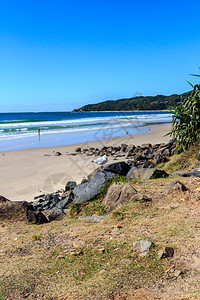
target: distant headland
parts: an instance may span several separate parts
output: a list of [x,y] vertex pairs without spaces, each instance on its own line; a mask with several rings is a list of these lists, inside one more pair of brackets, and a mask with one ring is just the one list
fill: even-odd
[[168,110],[180,104],[182,100],[189,96],[190,92],[188,92],[178,95],[179,94],[175,94],[168,96],[163,95],[151,96],[140,96],[115,100],[108,100],[94,104],[89,104],[77,109],[74,109],[73,112],[81,112],[104,111],[133,111],[138,110],[136,111],[153,110]]

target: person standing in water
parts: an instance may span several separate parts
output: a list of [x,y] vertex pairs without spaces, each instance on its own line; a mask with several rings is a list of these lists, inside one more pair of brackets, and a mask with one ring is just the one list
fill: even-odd
[[39,141],[40,143],[40,127],[38,130],[38,135]]

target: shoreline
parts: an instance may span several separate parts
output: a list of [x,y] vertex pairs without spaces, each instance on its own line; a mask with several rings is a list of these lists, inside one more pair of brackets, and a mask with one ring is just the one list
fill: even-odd
[[[0,162],[1,172],[0,174],[1,190],[0,194],[10,200],[17,201],[32,201],[35,196],[44,193],[51,193],[59,189],[63,188],[68,181],[72,180],[80,183],[82,179],[87,177],[91,172],[97,168],[96,164],[92,163],[94,156],[86,156],[81,154],[77,154],[74,156],[69,154],[74,152],[77,147],[86,148],[92,147],[99,148],[105,146],[116,146],[124,143],[129,145],[133,144],[137,146],[146,143],[156,144],[170,141],[170,136],[163,136],[170,131],[171,124],[164,124],[162,125],[149,125],[150,131],[147,133],[131,136],[117,137],[107,140],[96,141],[84,143],[80,143],[71,145],[39,148],[32,148],[26,149],[5,151],[0,153]],[[115,160],[110,156],[108,162],[109,163],[125,160],[125,158]],[[62,156],[55,156],[56,151],[62,152]]]

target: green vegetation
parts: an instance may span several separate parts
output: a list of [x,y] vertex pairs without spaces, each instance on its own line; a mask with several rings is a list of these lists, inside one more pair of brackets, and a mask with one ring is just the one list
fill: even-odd
[[93,199],[87,202],[82,203],[78,204],[72,204],[70,208],[70,215],[71,217],[84,216],[88,216],[94,214],[96,214],[100,216],[103,215],[105,215],[107,212],[102,202],[106,194],[108,189],[111,185],[112,183],[117,182],[124,182],[128,181],[126,178],[126,177],[116,174],[113,178],[108,181],[103,187],[98,196],[97,196]]
[[143,96],[113,100],[109,100],[95,104],[92,104],[86,105],[79,109],[75,110],[74,111],[74,112],[85,111],[83,112],[98,111],[118,111],[149,110],[167,110],[177,106],[180,104],[182,99],[184,99],[190,95],[190,92],[189,92],[179,95],[175,94],[168,96],[161,95],[153,96]]
[[[172,130],[170,134],[177,146],[177,152],[181,152],[186,150],[190,148],[190,146],[199,141],[200,133],[200,84],[194,85],[190,84],[193,88],[193,89],[190,95],[184,99],[179,107],[176,107],[175,111],[172,118]],[[194,75],[199,77],[200,75]]]

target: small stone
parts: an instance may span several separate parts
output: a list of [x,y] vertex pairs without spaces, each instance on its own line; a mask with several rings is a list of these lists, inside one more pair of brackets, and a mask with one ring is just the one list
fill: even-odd
[[131,264],[131,260],[129,259],[122,259],[121,262],[124,263]]
[[177,278],[178,277],[182,274],[182,271],[180,270],[175,270],[174,272],[174,276]]
[[106,271],[107,270],[103,269],[99,271],[99,274],[102,274],[106,272]]
[[151,245],[152,247],[152,242],[151,242],[147,240],[139,240],[141,241],[137,241],[133,243],[133,247],[136,251],[140,252],[140,256],[144,256],[147,255],[148,251],[149,252]]
[[174,253],[174,249],[170,247],[165,247],[158,252],[158,258],[161,259],[169,257],[173,257]]
[[61,152],[57,151],[56,153],[55,151],[55,156],[61,156],[63,154]]
[[76,148],[75,152],[76,151],[77,152],[81,152],[81,148],[80,147]]

